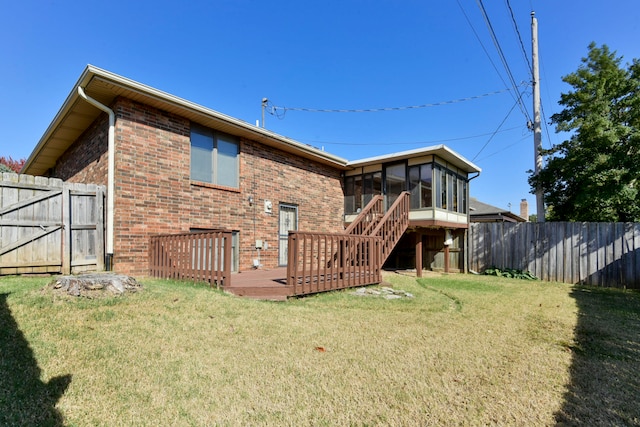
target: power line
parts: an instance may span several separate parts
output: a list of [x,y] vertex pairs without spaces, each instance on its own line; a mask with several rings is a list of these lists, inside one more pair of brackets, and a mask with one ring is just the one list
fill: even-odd
[[[456,0],[458,5],[462,12],[467,22],[483,50],[489,61],[493,67],[496,72],[498,76],[505,86],[505,87],[509,87],[509,86],[498,69],[493,60],[489,54],[482,41],[470,20],[459,0]],[[513,100],[516,100],[515,96]]]
[[[284,114],[288,111],[315,112],[328,113],[358,113],[375,112],[398,111],[427,108],[432,107],[447,105],[469,101],[510,91],[513,89],[507,88],[506,89],[495,91],[473,96],[440,102],[409,106],[376,108],[360,109],[323,109],[294,107],[287,107],[271,105],[269,109],[271,114],[280,118],[284,118]],[[282,111],[281,115],[278,114],[278,110]]]
[[[517,85],[514,78],[505,56],[494,30],[490,20],[483,3],[482,0],[477,0],[477,3],[482,13],[485,23],[489,30],[492,39],[497,50],[502,63],[506,71],[512,86],[515,89]],[[524,114],[528,121],[532,121],[529,114],[527,110],[524,106],[520,95],[517,100],[517,104],[519,105],[522,112]]]
[[[500,133],[522,128],[522,126],[517,126],[509,128],[503,130],[468,136],[444,139],[421,141],[395,143],[398,145],[417,145],[432,144],[465,140],[477,138],[489,135],[493,135],[496,133]],[[310,141],[316,144],[331,145],[356,146],[381,146],[390,145],[390,142],[378,143],[373,143],[369,142],[363,143],[331,142],[327,141],[312,140]]]
[[472,159],[472,161],[474,161],[492,140],[506,121],[512,112],[519,103],[516,101],[504,118],[490,137],[480,150]]
[[518,38],[521,47],[521,51],[528,66],[528,70],[532,70],[532,66],[527,55],[525,47],[515,17],[509,0],[504,0],[509,10],[513,26]]
[[521,142],[531,138],[528,134],[517,141],[504,147],[503,148],[477,160],[479,162],[486,159],[505,151],[510,148],[521,143]]

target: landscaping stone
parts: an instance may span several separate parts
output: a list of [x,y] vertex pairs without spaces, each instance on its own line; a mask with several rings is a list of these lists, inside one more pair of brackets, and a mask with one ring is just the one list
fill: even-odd
[[49,284],[50,288],[57,292],[79,297],[97,298],[103,296],[117,296],[142,290],[142,285],[137,282],[133,277],[111,273],[95,273],[91,274],[87,274],[67,276],[61,276]]
[[380,288],[366,288],[362,287],[355,290],[352,294],[357,296],[380,297],[390,300],[393,299],[410,298],[414,298],[414,295],[410,293],[403,290],[394,289],[389,287],[384,286]]

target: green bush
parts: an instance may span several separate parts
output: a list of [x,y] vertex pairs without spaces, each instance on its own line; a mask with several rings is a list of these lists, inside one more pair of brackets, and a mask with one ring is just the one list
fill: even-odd
[[494,275],[492,276],[511,278],[527,280],[539,280],[536,276],[529,272],[521,270],[508,268],[502,269],[496,267],[492,267],[485,270],[484,273],[486,275]]

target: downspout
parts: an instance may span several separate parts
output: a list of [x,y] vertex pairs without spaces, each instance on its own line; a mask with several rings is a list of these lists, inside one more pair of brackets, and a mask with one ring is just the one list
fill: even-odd
[[471,244],[470,229],[471,231],[470,210],[470,182],[474,179],[480,176],[480,172],[476,172],[478,174],[468,179],[467,192],[467,221],[468,227],[466,232],[466,236],[465,255],[465,261],[466,269],[465,273],[472,271],[470,267],[471,265],[469,250]]
[[108,114],[109,118],[108,139],[108,163],[107,186],[107,196],[106,243],[105,270],[111,271],[113,267],[114,226],[114,188],[115,152],[115,114],[113,110],[94,99],[86,95],[83,88],[79,86],[77,92],[87,102]]

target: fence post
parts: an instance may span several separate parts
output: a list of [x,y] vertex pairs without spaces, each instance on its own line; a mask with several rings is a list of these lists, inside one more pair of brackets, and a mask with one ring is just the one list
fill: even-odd
[[62,266],[62,273],[66,275],[71,274],[71,229],[70,206],[70,184],[64,183],[62,190],[62,223],[61,244]]
[[105,190],[104,186],[98,185],[100,186],[96,186],[95,200],[96,218],[96,239],[95,243],[96,259],[96,269],[99,271],[104,271],[105,267],[105,249],[104,245],[105,241],[104,236],[105,232],[104,221],[104,194]]

